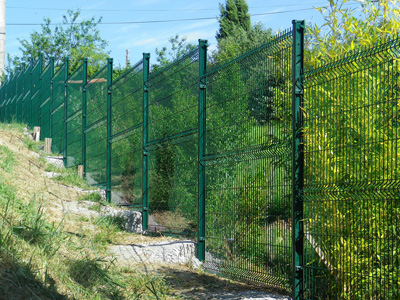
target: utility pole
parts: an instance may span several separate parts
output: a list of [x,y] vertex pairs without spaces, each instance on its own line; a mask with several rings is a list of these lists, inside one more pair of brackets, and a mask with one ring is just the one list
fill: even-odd
[[4,74],[5,74],[6,49],[5,50],[6,40],[6,0],[0,0],[0,76]]
[[129,56],[130,50],[127,49],[126,52],[126,67],[127,69],[130,65],[129,59],[130,57]]

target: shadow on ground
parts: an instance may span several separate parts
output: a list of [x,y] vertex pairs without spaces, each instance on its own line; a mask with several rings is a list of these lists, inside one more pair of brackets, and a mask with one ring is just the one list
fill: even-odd
[[2,252],[0,255],[0,300],[14,300],[37,299],[48,300],[52,299],[57,300],[65,300],[69,298],[56,292],[54,287],[55,281],[50,276],[46,276],[46,285],[36,279],[35,272],[32,267],[25,263],[21,263],[6,253]]
[[235,300],[246,299],[268,299],[273,300],[277,299],[282,300],[289,300],[290,297],[281,295],[271,290],[267,290],[263,287],[245,284],[222,278],[209,274],[193,272],[186,270],[181,270],[164,267],[157,270],[165,276],[165,280],[170,286],[176,295],[178,295],[185,299],[231,299]]

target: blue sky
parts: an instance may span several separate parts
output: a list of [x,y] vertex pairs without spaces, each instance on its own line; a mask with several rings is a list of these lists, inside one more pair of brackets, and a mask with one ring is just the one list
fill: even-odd
[[[40,24],[46,16],[55,23],[60,22],[67,9],[81,9],[82,18],[98,17],[103,16],[103,24],[99,26],[102,38],[109,42],[108,50],[116,65],[125,65],[126,48],[130,50],[130,60],[133,64],[141,58],[143,52],[150,52],[154,62],[154,50],[168,44],[168,38],[177,34],[187,37],[188,41],[197,43],[198,39],[208,39],[212,49],[216,46],[215,34],[219,27],[216,17],[219,15],[219,3],[226,0],[204,0],[200,1],[184,0],[75,0],[64,1],[44,0],[30,1],[24,0],[8,0],[6,11],[6,52],[12,55],[18,54],[19,39],[29,38],[29,33],[40,29],[40,25],[17,25],[21,24]],[[292,19],[303,19],[321,24],[323,20],[319,12],[312,8],[327,5],[328,0],[306,0],[302,1],[286,0],[273,1],[269,0],[248,0],[252,23],[260,22],[276,31],[282,30],[290,27]],[[106,23],[131,22],[139,22],[186,19],[200,19],[202,18],[212,18],[210,19],[172,22],[111,24]]]

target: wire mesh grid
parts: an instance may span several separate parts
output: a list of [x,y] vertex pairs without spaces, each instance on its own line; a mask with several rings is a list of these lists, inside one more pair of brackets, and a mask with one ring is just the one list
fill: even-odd
[[265,283],[272,287],[289,292],[291,288],[292,253],[291,212],[291,92],[292,36],[291,31],[287,31],[263,46],[226,64],[210,66],[205,76],[207,84],[206,117],[206,153],[203,159],[206,170],[206,268],[216,273],[243,280]]
[[143,130],[142,126],[143,112],[143,60],[141,60],[130,69],[113,82],[112,89],[112,117],[111,140],[112,144],[111,153],[111,202],[131,206],[138,209],[142,209],[142,184]]
[[306,132],[304,218],[305,222],[304,273],[305,299],[398,299],[400,295],[400,257],[398,253],[400,246],[400,238],[398,232],[400,221],[400,205],[398,189],[400,181],[398,148],[400,135],[400,128],[398,123],[400,87],[398,79],[400,69],[399,60],[400,40],[394,39],[311,70],[305,75]]
[[88,183],[92,185],[104,186],[106,182],[107,154],[107,70],[107,64],[88,80],[86,87],[87,100],[86,104],[87,115],[86,113],[87,125],[84,132],[86,139],[86,168],[85,172]]
[[81,64],[69,77],[67,84],[66,113],[66,127],[67,141],[65,157],[66,157],[66,167],[70,167],[77,166],[82,164],[82,94],[83,86],[86,82],[86,78],[84,78],[84,64]]
[[197,102],[198,92],[198,65],[199,51],[195,49],[172,64],[160,70],[153,71],[150,75],[150,100],[148,108],[149,114],[149,137],[148,144],[144,146],[148,152],[149,166],[148,172],[149,180],[149,203],[150,215],[149,230],[183,234],[187,236],[194,236],[197,224],[196,208],[197,204],[197,142],[198,106]]
[[55,153],[63,154],[64,150],[64,125],[65,113],[64,109],[65,99],[65,82],[66,80],[65,71],[67,67],[64,63],[57,71],[53,78],[52,100],[51,107],[51,128],[52,148],[52,152]]
[[50,123],[51,89],[51,83],[53,75],[53,67],[50,62],[45,69],[42,74],[41,86],[40,91],[40,105],[39,109],[41,133],[40,137],[42,141],[43,140],[50,137]]

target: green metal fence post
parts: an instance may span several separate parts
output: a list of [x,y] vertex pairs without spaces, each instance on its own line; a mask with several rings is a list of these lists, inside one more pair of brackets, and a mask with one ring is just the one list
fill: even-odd
[[112,161],[111,160],[112,142],[111,138],[112,132],[112,86],[113,64],[113,59],[109,58],[107,62],[108,73],[107,76],[107,157],[106,180],[106,198],[108,202],[111,202],[111,179],[112,172],[111,165]]
[[292,130],[293,134],[292,155],[292,211],[293,215],[292,219],[293,249],[293,299],[298,300],[303,298],[303,249],[304,245],[303,214],[303,198],[304,176],[304,153],[303,130],[303,100],[304,90],[303,83],[304,61],[304,37],[305,21],[293,20],[293,39],[292,72]]
[[86,129],[87,119],[86,120],[87,108],[87,93],[86,89],[87,81],[87,74],[88,60],[86,57],[83,61],[83,77],[82,98],[82,159],[83,171],[83,175],[86,176],[86,132],[85,134]]
[[206,225],[205,212],[206,192],[205,179],[206,179],[204,158],[206,153],[206,82],[205,73],[206,75],[207,55],[207,50],[208,44],[207,40],[199,40],[199,92],[198,115],[198,245],[197,250],[198,248],[197,256],[200,261],[204,261],[205,257],[205,235]]
[[[54,76],[54,69],[51,77],[50,88],[50,105],[49,112],[50,116],[49,121],[49,137],[52,138],[53,138],[53,125],[52,127],[53,121],[53,113],[54,105],[53,101],[54,99],[53,94]],[[54,57],[53,60],[54,62]],[[53,65],[54,67],[54,64]]]
[[67,124],[68,120],[67,119],[68,103],[67,99],[68,93],[68,82],[69,62],[69,58],[65,58],[64,80],[64,139],[63,160],[65,168],[67,165]]
[[148,227],[148,218],[149,198],[148,189],[149,185],[148,170],[148,161],[149,161],[147,149],[148,139],[148,116],[149,94],[149,75],[150,57],[150,53],[143,53],[143,118],[142,122],[143,138],[143,158],[142,181],[142,229],[147,231]]

